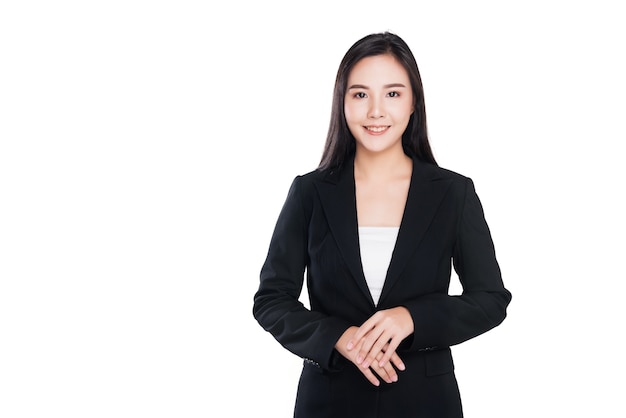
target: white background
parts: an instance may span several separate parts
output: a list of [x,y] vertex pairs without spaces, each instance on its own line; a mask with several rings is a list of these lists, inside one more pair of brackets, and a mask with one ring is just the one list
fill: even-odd
[[440,165],[473,178],[490,224],[506,286],[514,293],[507,320],[497,329],[453,349],[466,417],[623,417],[624,337],[624,174],[625,107],[624,16],[616,1],[433,2],[367,1],[299,2],[262,1],[123,1],[4,1],[0,6],[0,417],[290,417],[301,361],[285,350],[251,317],[252,299],[273,226],[293,177],[316,168],[328,125],[333,82],[339,61],[352,43],[368,33],[390,30],[402,36],[413,49],[423,77],[432,147]]

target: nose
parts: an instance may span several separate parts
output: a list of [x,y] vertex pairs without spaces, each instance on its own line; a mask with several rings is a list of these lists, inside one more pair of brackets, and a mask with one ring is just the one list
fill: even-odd
[[383,105],[380,98],[376,98],[374,96],[370,102],[370,105],[368,111],[368,118],[372,119],[376,119],[384,117],[384,110]]

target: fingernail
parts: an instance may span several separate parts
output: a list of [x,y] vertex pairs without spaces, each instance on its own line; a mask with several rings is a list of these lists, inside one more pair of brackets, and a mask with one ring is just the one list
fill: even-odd
[[347,345],[347,350],[351,350],[353,347],[353,343],[354,342],[350,341],[349,342]]
[[405,370],[405,366],[402,362],[398,367],[401,371],[404,371]]
[[369,367],[369,363],[370,362],[367,361],[363,362],[362,366],[363,368],[367,368]]
[[399,381],[398,380],[398,376],[396,375],[395,375],[392,377],[392,381],[395,382]]

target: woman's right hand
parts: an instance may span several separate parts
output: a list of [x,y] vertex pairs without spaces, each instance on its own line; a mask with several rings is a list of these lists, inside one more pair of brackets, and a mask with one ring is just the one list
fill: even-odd
[[396,353],[392,353],[390,359],[382,368],[378,365],[384,354],[384,352],[388,347],[388,343],[379,354],[374,362],[368,368],[364,368],[357,363],[357,357],[359,354],[359,350],[354,350],[348,351],[346,347],[348,343],[352,339],[359,328],[354,325],[345,331],[335,345],[336,350],[343,356],[355,365],[374,386],[379,386],[380,382],[376,376],[377,375],[387,383],[392,383],[398,381],[398,376],[396,368],[403,371],[404,369],[404,364]]

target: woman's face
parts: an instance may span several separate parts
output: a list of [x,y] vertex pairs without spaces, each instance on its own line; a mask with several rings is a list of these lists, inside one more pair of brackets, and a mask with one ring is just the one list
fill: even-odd
[[391,55],[386,54],[362,58],[353,68],[348,77],[346,95],[344,101],[344,109],[347,124],[356,141],[357,152],[381,153],[398,147],[402,150],[401,138],[409,122],[410,117],[413,111],[413,95],[408,74],[402,65]]

